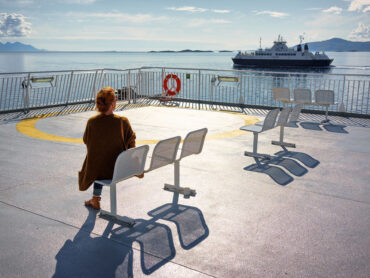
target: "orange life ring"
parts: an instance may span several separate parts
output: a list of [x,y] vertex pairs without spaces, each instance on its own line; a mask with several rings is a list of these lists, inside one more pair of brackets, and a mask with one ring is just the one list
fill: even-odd
[[[163,82],[163,88],[166,94],[166,95],[173,96],[174,96],[180,92],[181,88],[181,81],[177,75],[173,74],[168,74],[165,78]],[[168,82],[170,79],[174,79],[176,82],[176,88],[169,88],[168,86]]]

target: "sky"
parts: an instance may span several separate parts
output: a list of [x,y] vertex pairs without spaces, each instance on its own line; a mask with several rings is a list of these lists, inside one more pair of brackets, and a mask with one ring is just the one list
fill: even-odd
[[197,49],[202,50],[250,50],[258,48],[261,42],[262,48],[271,47],[273,42],[281,34],[289,46],[297,45],[300,36],[304,36],[304,42],[320,41],[336,37],[354,41],[370,41],[370,0],[259,0],[149,0],[0,0],[0,42],[19,42],[32,45],[37,48],[53,51],[133,51]]

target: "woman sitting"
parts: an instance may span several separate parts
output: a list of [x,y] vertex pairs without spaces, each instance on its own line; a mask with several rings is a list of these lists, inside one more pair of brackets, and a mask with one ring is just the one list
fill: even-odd
[[116,159],[121,152],[131,148],[135,147],[135,141],[136,137],[127,118],[112,114],[116,107],[116,98],[114,89],[110,87],[105,87],[100,90],[96,97],[96,107],[99,114],[90,118],[87,123],[83,138],[87,148],[87,154],[83,164],[82,169],[79,173],[79,189],[84,192],[94,183],[93,190],[93,198],[85,202],[85,206],[90,206],[95,209],[100,209],[100,205],[102,186],[94,182],[96,180],[112,179]]

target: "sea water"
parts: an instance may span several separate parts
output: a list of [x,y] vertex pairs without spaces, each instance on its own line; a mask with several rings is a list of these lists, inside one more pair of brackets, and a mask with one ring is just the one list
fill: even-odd
[[[216,52],[168,53],[134,52],[0,52],[0,73],[13,72],[56,71],[54,70],[99,69],[105,68],[120,69],[124,69],[146,67],[163,67],[192,68],[230,70],[234,69],[231,58],[236,54],[233,52],[224,52],[220,53]],[[370,75],[370,52],[328,52],[326,53],[330,58],[334,58],[332,65],[329,69],[325,69],[325,73],[342,74],[359,74]],[[317,69],[285,69],[273,69],[273,71],[315,72],[323,70]]]

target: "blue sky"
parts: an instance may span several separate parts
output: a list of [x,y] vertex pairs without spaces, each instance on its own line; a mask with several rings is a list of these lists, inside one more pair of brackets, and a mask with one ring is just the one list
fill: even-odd
[[311,0],[307,1],[281,0],[252,1],[246,0],[206,0],[91,0],[0,0],[0,42],[17,41],[35,46],[42,49],[62,51],[107,51],[111,50],[124,51],[170,50],[194,49],[209,50],[239,50],[254,49],[259,46],[259,38],[262,37],[262,47],[270,47],[280,33],[287,41],[289,46],[299,43],[299,36],[303,34],[306,42],[324,40],[336,37],[357,41],[370,41],[370,0]]

